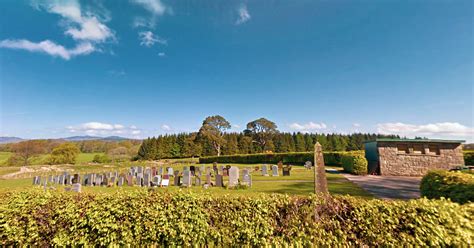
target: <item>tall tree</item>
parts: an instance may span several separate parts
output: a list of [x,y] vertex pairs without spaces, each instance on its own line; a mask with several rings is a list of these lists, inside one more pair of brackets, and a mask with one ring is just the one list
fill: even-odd
[[265,149],[266,145],[278,131],[277,130],[277,126],[274,122],[270,121],[265,118],[260,118],[258,119],[248,123],[247,126],[247,130],[244,132],[251,134],[254,139],[255,142],[259,145],[263,152]]
[[18,161],[19,164],[25,166],[29,165],[30,160],[34,157],[38,156],[40,154],[45,152],[44,143],[44,142],[37,140],[32,140],[30,141],[25,141],[12,145],[12,146],[11,150],[15,153],[12,157],[12,161]]
[[199,131],[199,136],[203,138],[208,140],[213,147],[217,153],[217,156],[220,156],[221,152],[221,148],[226,141],[223,136],[225,131],[231,128],[230,123],[223,117],[219,115],[214,116],[210,116],[206,118],[203,122],[202,126]]

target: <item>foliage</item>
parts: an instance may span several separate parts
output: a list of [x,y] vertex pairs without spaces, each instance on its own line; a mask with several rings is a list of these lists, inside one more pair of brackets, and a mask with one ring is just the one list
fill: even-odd
[[430,198],[442,198],[440,197],[448,198],[455,202],[461,203],[462,204],[468,202],[474,202],[474,175],[470,173],[465,173],[454,171],[433,170],[427,173],[422,179],[420,187],[421,195]]
[[408,246],[472,246],[474,241],[474,228],[472,220],[474,206],[472,204],[460,205],[443,199],[437,200],[422,199],[409,201],[390,201],[372,200],[368,201],[351,197],[291,197],[284,195],[263,195],[256,197],[215,196],[184,193],[160,193],[143,191],[135,192],[120,192],[116,194],[77,194],[53,192],[37,191],[10,193],[1,195],[0,222],[0,245],[5,246],[203,246],[283,246],[287,245],[312,246],[397,246],[401,244]]
[[221,148],[226,142],[226,140],[223,136],[223,134],[227,129],[231,128],[231,124],[223,117],[219,115],[214,116],[210,116],[205,119],[198,133],[198,136],[211,144],[215,150],[219,157],[221,153]]
[[97,163],[108,163],[112,161],[106,154],[96,154],[93,158],[92,162]]
[[[272,138],[277,132],[277,125],[273,122],[265,118],[259,118],[259,119],[252,121],[247,124],[247,129],[243,132],[248,134],[253,137],[254,141],[260,146],[261,152],[268,151],[273,151],[273,143]],[[272,143],[270,146],[270,142]]]
[[344,154],[342,157],[342,166],[346,172],[353,174],[360,175],[366,175],[368,171],[368,162],[364,155],[351,153],[353,154]]
[[17,143],[12,145],[11,149],[14,153],[14,155],[9,159],[8,164],[12,164],[25,166],[29,165],[31,160],[41,154],[45,152],[44,142],[43,142],[39,140],[32,140],[28,141],[25,141]]
[[[215,156],[203,157],[199,158],[199,163],[232,163],[249,164],[264,163],[277,164],[280,160],[285,164],[298,164],[302,165],[307,161],[311,161],[314,165],[314,152],[294,152],[292,153],[272,153],[250,154],[245,154],[222,156]],[[346,154],[358,154],[364,156],[364,151],[353,151],[351,152],[324,152],[323,154],[325,162],[325,165],[342,166],[342,157]]]
[[474,151],[465,151],[463,152],[465,163],[465,165],[474,165]]
[[50,164],[75,164],[76,162],[77,157],[80,152],[79,148],[74,144],[72,143],[64,143],[58,146],[59,147],[54,148],[48,160],[49,165]]
[[[304,152],[310,152],[314,151],[314,144],[318,141],[322,145],[323,151],[345,151],[364,150],[363,142],[377,138],[388,137],[396,137],[372,134],[364,134],[358,133],[347,135],[336,134],[294,133],[280,133],[273,134],[271,142],[268,142],[265,149],[266,153],[283,153]],[[211,145],[207,139],[198,139],[198,133],[181,133],[179,134],[170,134],[147,138],[142,143],[138,151],[136,158],[138,160],[154,160],[170,158],[201,157],[213,156],[217,155],[216,149]],[[240,133],[224,133],[222,138],[226,140],[221,149],[221,155],[252,154],[258,154],[263,152],[261,146],[256,143],[254,139],[250,134]],[[334,158],[327,158],[326,163],[335,165],[340,158],[336,157]]]

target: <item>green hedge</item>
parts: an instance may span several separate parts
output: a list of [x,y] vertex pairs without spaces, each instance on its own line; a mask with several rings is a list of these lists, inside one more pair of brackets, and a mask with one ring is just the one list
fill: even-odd
[[465,151],[463,152],[465,163],[465,165],[474,165],[474,151]]
[[[296,153],[275,153],[253,154],[228,155],[222,156],[217,156],[203,157],[199,158],[199,163],[234,163],[247,164],[264,163],[277,164],[280,160],[285,164],[298,164],[302,165],[307,161],[314,163],[314,152],[298,152]],[[342,166],[342,156],[346,154],[364,154],[364,151],[353,151],[351,152],[324,152],[323,154],[326,165]]]
[[430,198],[438,198],[442,197],[446,198],[450,198],[452,201],[457,202],[462,204],[468,202],[474,202],[474,175],[469,173],[464,173],[455,171],[451,172],[449,171],[435,170],[427,173],[423,178],[420,185],[421,195]]
[[114,194],[80,194],[34,191],[11,193],[1,195],[0,222],[0,245],[5,246],[121,246],[129,245],[136,246],[238,246],[242,245],[255,246],[275,245],[328,246],[397,246],[401,244],[408,246],[474,246],[473,205],[460,205],[447,200],[435,200],[421,199],[409,201],[400,201],[364,200],[347,196],[341,197],[292,197],[284,195],[265,195],[250,197],[225,195],[218,197],[206,194],[200,195],[179,192],[175,193],[159,193],[143,191],[121,192]]
[[366,175],[368,172],[368,162],[366,158],[362,155],[356,154],[347,154],[342,157],[342,165],[345,171],[352,174],[361,175]]

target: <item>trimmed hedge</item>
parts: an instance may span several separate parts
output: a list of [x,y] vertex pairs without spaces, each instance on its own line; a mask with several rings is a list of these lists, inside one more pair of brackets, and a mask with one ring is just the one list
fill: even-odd
[[331,197],[292,197],[284,195],[261,195],[257,197],[248,197],[199,195],[187,193],[159,193],[143,191],[133,192],[121,192],[114,194],[79,194],[52,192],[36,191],[1,194],[0,223],[0,245],[5,246],[151,246],[238,246],[242,245],[259,246],[271,245],[332,246],[397,246],[401,244],[408,246],[470,246],[474,244],[473,204],[460,205],[447,200],[435,200],[421,199],[409,201],[400,201],[364,200],[347,196]]
[[[277,164],[280,160],[285,164],[298,164],[302,165],[307,161],[311,161],[314,165],[314,152],[297,152],[295,153],[272,153],[250,154],[229,155],[221,156],[217,156],[203,157],[199,158],[199,163],[232,163],[249,164],[264,163]],[[324,152],[323,154],[325,162],[325,165],[342,166],[342,159],[343,155],[348,154],[359,154],[364,155],[364,151],[353,151],[349,152]]]
[[352,174],[361,175],[366,175],[368,172],[368,162],[366,158],[362,155],[354,154],[347,154],[342,157],[342,165],[345,171]]
[[465,151],[463,152],[465,163],[465,165],[474,165],[474,151]]
[[430,198],[442,198],[440,197],[448,198],[455,202],[461,203],[462,204],[468,202],[474,202],[474,175],[469,173],[464,173],[456,171],[449,171],[435,170],[427,173],[422,179],[420,186],[421,195]]

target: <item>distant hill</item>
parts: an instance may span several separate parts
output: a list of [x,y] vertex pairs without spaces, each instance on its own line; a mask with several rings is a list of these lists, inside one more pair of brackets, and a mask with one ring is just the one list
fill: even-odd
[[12,143],[16,143],[24,140],[24,139],[17,137],[0,137],[0,144]]
[[[98,136],[91,136],[85,135],[87,136],[74,136],[62,138],[54,139],[51,140],[62,140],[74,142],[81,141],[95,140],[108,141],[116,141],[131,140],[135,140],[129,138],[117,136],[100,137]],[[24,139],[17,137],[0,137],[0,144],[16,143],[27,140],[28,139]]]

